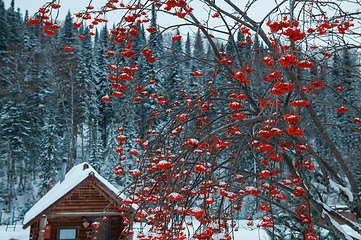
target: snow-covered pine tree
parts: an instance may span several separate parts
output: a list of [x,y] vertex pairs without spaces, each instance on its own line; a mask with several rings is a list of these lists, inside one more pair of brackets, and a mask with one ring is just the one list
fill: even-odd
[[14,0],[12,0],[9,8],[6,12],[6,42],[8,46],[11,45],[13,46],[17,44],[20,44],[21,40],[21,27],[22,23],[20,13],[20,11],[15,11],[14,6]]
[[70,9],[67,14],[64,22],[62,27],[60,28],[61,30],[61,41],[66,44],[69,44],[74,41],[74,34],[73,19],[72,15],[70,11]]
[[43,127],[41,129],[41,137],[39,141],[41,145],[41,152],[39,158],[37,162],[40,166],[39,172],[38,176],[40,181],[39,182],[40,191],[38,194],[41,196],[45,194],[49,190],[53,187],[58,179],[55,178],[61,162],[59,160],[62,154],[58,149],[59,141],[59,137],[56,133],[56,121],[54,109],[49,108],[45,110],[47,114],[44,117]]
[[[78,109],[77,88],[76,73],[78,61],[77,60],[77,54],[73,51],[64,51],[64,47],[69,45],[72,41],[75,31],[73,24],[73,19],[70,10],[66,17],[62,28],[61,29],[59,38],[60,42],[57,47],[58,47],[57,55],[53,59],[55,68],[54,71],[56,77],[59,85],[57,90],[59,95],[58,101],[62,108],[63,116],[66,128],[64,135],[64,139],[67,144],[67,152],[68,168],[70,168],[75,164],[75,160],[77,156],[77,149],[76,145],[77,139],[77,116],[76,112]],[[74,47],[75,51],[78,47]]]
[[107,179],[110,183],[115,184],[117,183],[118,185],[123,183],[121,181],[117,181],[117,179],[120,180],[118,176],[114,174],[114,166],[118,166],[117,165],[119,161],[118,157],[119,158],[118,154],[113,150],[118,148],[118,146],[117,137],[119,133],[115,124],[112,121],[112,123],[108,125],[107,134],[108,139],[107,140],[106,148],[104,149],[103,158],[103,164],[101,168],[100,174]]
[[89,162],[92,167],[98,172],[100,172],[101,168],[101,167],[104,163],[103,152],[104,146],[103,148],[100,129],[97,121],[93,120],[90,127],[91,136],[90,143],[90,151]]
[[6,49],[7,44],[6,43],[6,35],[7,29],[6,14],[5,5],[3,0],[0,0],[0,52],[5,51]]
[[20,166],[28,161],[28,155],[31,150],[27,148],[27,142],[31,133],[29,118],[28,114],[29,114],[27,106],[22,97],[25,97],[23,92],[17,91],[7,101],[1,112],[0,123],[1,128],[0,130],[1,140],[4,144],[2,151],[2,158],[4,166],[7,166],[7,170],[6,174],[7,178],[7,183],[6,187],[7,191],[7,196],[8,208],[12,207],[12,202],[17,196],[19,190],[24,189],[22,181],[20,187],[15,185],[20,182],[17,180],[17,176],[20,175]]
[[[167,78],[164,85],[165,92],[167,92],[167,96],[169,100],[166,104],[170,109],[174,101],[179,98],[178,91],[183,88],[183,86],[185,83],[185,79],[183,74],[184,70],[184,57],[182,53],[182,40],[178,41],[172,41],[171,49],[168,58],[168,63],[170,67],[167,74]],[[174,36],[181,36],[179,29],[177,29]],[[168,119],[167,114],[164,120]]]
[[[202,37],[201,31],[198,29],[194,39],[193,48],[192,57],[193,57],[197,59],[203,59],[204,57],[204,49]],[[197,69],[198,65],[194,65],[193,68],[193,70]]]
[[95,112],[99,112],[95,108],[99,107],[94,105],[93,96],[95,88],[94,79],[94,64],[93,49],[90,34],[84,33],[85,29],[81,27],[78,32],[79,36],[84,36],[85,38],[80,40],[78,45],[79,49],[77,58],[78,62],[76,73],[77,88],[75,89],[77,98],[78,106],[77,122],[78,128],[78,133],[80,145],[76,147],[79,149],[78,154],[79,162],[83,162],[87,160],[88,151],[89,135],[89,129],[91,125],[91,115]]
[[186,77],[188,77],[192,75],[193,71],[191,70],[192,62],[190,58],[191,58],[192,54],[191,47],[191,43],[190,36],[189,32],[187,32],[187,36],[185,42],[184,52],[189,59],[190,60],[186,60],[184,64],[185,74]]
[[242,30],[240,28],[237,32],[236,46],[238,51],[240,54],[240,55],[237,60],[239,61],[240,66],[244,65],[250,56],[251,44],[248,44],[246,40],[248,36],[246,38],[245,34],[242,34]]
[[94,52],[95,68],[95,74],[94,81],[95,91],[96,95],[95,100],[99,110],[99,116],[91,117],[97,121],[99,126],[100,138],[102,142],[102,146],[104,147],[106,146],[107,132],[107,126],[111,123],[112,119],[112,104],[100,100],[103,96],[107,94],[107,90],[105,86],[108,86],[108,77],[110,74],[110,70],[108,65],[112,63],[108,56],[105,54],[105,50],[109,48],[108,30],[105,25],[101,30],[98,38],[95,44]]

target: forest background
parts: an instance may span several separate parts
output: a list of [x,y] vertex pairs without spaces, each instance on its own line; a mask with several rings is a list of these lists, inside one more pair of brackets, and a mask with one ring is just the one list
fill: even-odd
[[[88,161],[104,178],[121,188],[130,185],[135,178],[131,175],[114,175],[114,168],[119,162],[119,153],[115,152],[119,145],[119,126],[125,126],[127,130],[127,140],[123,141],[123,149],[142,149],[140,144],[147,136],[163,129],[171,121],[172,116],[158,109],[159,99],[145,97],[140,104],[134,103],[141,90],[136,94],[126,94],[120,98],[110,91],[112,64],[127,61],[124,57],[114,55],[112,51],[119,52],[110,36],[109,23],[94,29],[92,38],[86,26],[74,27],[74,19],[70,11],[54,36],[44,35],[44,26],[27,24],[30,18],[27,12],[24,16],[14,6],[14,1],[6,10],[4,2],[0,0],[0,84],[1,88],[0,107],[0,163],[4,169],[0,179],[0,195],[3,207],[7,209],[20,205],[30,206],[57,182],[62,159],[67,158],[69,168],[80,162]],[[249,76],[251,93],[267,92],[269,86],[265,86],[263,82],[270,82],[260,77],[270,74],[269,66],[262,61],[267,58],[269,50],[257,36],[252,36],[244,29],[237,30],[225,41],[215,41],[216,45],[210,46],[200,30],[181,34],[177,28],[172,33],[154,34],[141,24],[137,24],[138,35],[131,44],[135,52],[141,51],[148,42],[156,61],[145,61],[142,55],[135,59],[134,66],[142,66],[132,77],[145,80],[149,76],[154,77],[155,83],[147,86],[147,96],[158,90],[168,98],[165,106],[170,108],[184,102],[200,89],[214,84],[208,77],[216,75],[218,84],[227,86],[230,77],[223,73],[216,73],[214,67],[217,63],[213,48],[241,66],[251,63],[257,74]],[[308,70],[298,72],[300,77],[328,82],[327,89],[314,85],[312,99],[319,119],[326,123],[331,137],[360,185],[360,137],[358,128],[347,124],[354,123],[360,106],[359,97],[359,55],[356,49],[345,47],[327,59],[319,58],[319,63]],[[294,158],[295,164],[304,164],[306,178],[320,190],[323,202],[334,206],[345,203],[346,190],[318,185],[318,164],[312,165],[317,171],[313,174],[307,172],[311,166],[311,162],[299,163]],[[310,118],[304,117],[302,121],[308,145],[313,146],[317,154],[323,157],[332,168],[339,170],[320,134],[316,132]],[[263,166],[254,159],[254,153],[248,150],[242,160],[242,169],[253,178]],[[238,213],[240,219],[255,215],[255,209],[259,209],[259,203],[254,201],[254,196],[248,195],[242,199],[242,208]],[[134,169],[138,162],[134,155],[126,151],[121,165],[124,172]],[[158,28],[157,11],[151,10],[149,26]],[[355,112],[337,111],[342,106],[350,103],[355,108]],[[257,111],[272,104],[259,97]],[[138,83],[130,81],[126,84],[128,89],[138,89]],[[213,132],[221,123],[205,129],[204,135]],[[226,162],[228,155],[217,154],[217,161]],[[207,125],[207,119],[203,117],[195,129]],[[174,35],[183,35],[182,41],[171,40]],[[189,59],[179,62],[182,51]],[[283,173],[287,166],[281,163],[279,167]],[[226,98],[225,94],[217,98],[221,103]],[[101,101],[111,95],[114,101]],[[204,59],[215,64],[199,63]],[[244,184],[257,184],[252,179]],[[73,51],[64,51],[70,44]],[[217,90],[211,89],[213,95],[217,95]],[[305,150],[298,146],[298,153]],[[253,59],[249,61],[250,51]],[[196,77],[197,81],[188,81]],[[224,202],[220,197],[218,203]],[[229,134],[237,135],[234,131]],[[190,141],[188,145],[194,147]]]

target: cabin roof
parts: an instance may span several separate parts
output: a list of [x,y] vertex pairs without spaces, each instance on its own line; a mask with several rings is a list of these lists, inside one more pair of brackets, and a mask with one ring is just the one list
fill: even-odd
[[[122,194],[120,194],[120,191],[105,179],[92,168],[88,163],[84,162],[75,166],[65,175],[65,179],[61,183],[60,181],[41,198],[29,211],[25,214],[23,224],[23,228],[27,227],[40,218],[46,211],[51,209],[59,203],[63,199],[70,195],[76,189],[85,183],[94,180],[103,186],[106,191],[113,197],[119,196],[122,200],[126,197]],[[137,207],[132,205],[133,210]]]

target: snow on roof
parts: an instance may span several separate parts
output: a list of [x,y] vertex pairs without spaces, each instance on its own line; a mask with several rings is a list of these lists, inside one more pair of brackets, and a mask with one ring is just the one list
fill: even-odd
[[[59,182],[40,199],[29,211],[25,214],[23,224],[24,226],[40,214],[58,200],[69,192],[89,176],[90,173],[94,174],[93,176],[97,179],[103,184],[111,191],[115,194],[118,195],[120,191],[100,175],[99,175],[88,163],[84,162],[75,166],[66,174],[63,182]],[[88,164],[88,168],[84,169],[84,164]],[[124,199],[126,197],[122,194],[119,196]]]

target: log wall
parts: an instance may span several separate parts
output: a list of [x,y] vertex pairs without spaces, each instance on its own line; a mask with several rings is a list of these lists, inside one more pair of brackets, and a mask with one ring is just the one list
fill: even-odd
[[[48,217],[48,224],[51,225],[51,236],[50,240],[57,240],[58,231],[58,227],[71,227],[78,228],[78,240],[91,240],[87,236],[90,234],[94,236],[94,228],[90,225],[94,221],[102,222],[103,226],[110,223],[111,225],[107,239],[103,239],[99,238],[101,234],[99,233],[98,240],[118,240],[124,227],[122,218],[120,215],[119,202],[115,202],[109,207],[107,212],[111,212],[113,216],[107,216],[108,220],[104,221],[100,220],[102,216],[72,215],[71,214],[95,212],[103,212],[105,208],[109,205],[112,199],[97,183],[91,181],[85,184],[69,196],[60,201],[54,208],[45,213]],[[39,221],[38,221],[31,225],[31,240],[38,240]],[[83,226],[83,220],[86,219],[89,224],[88,228]]]

